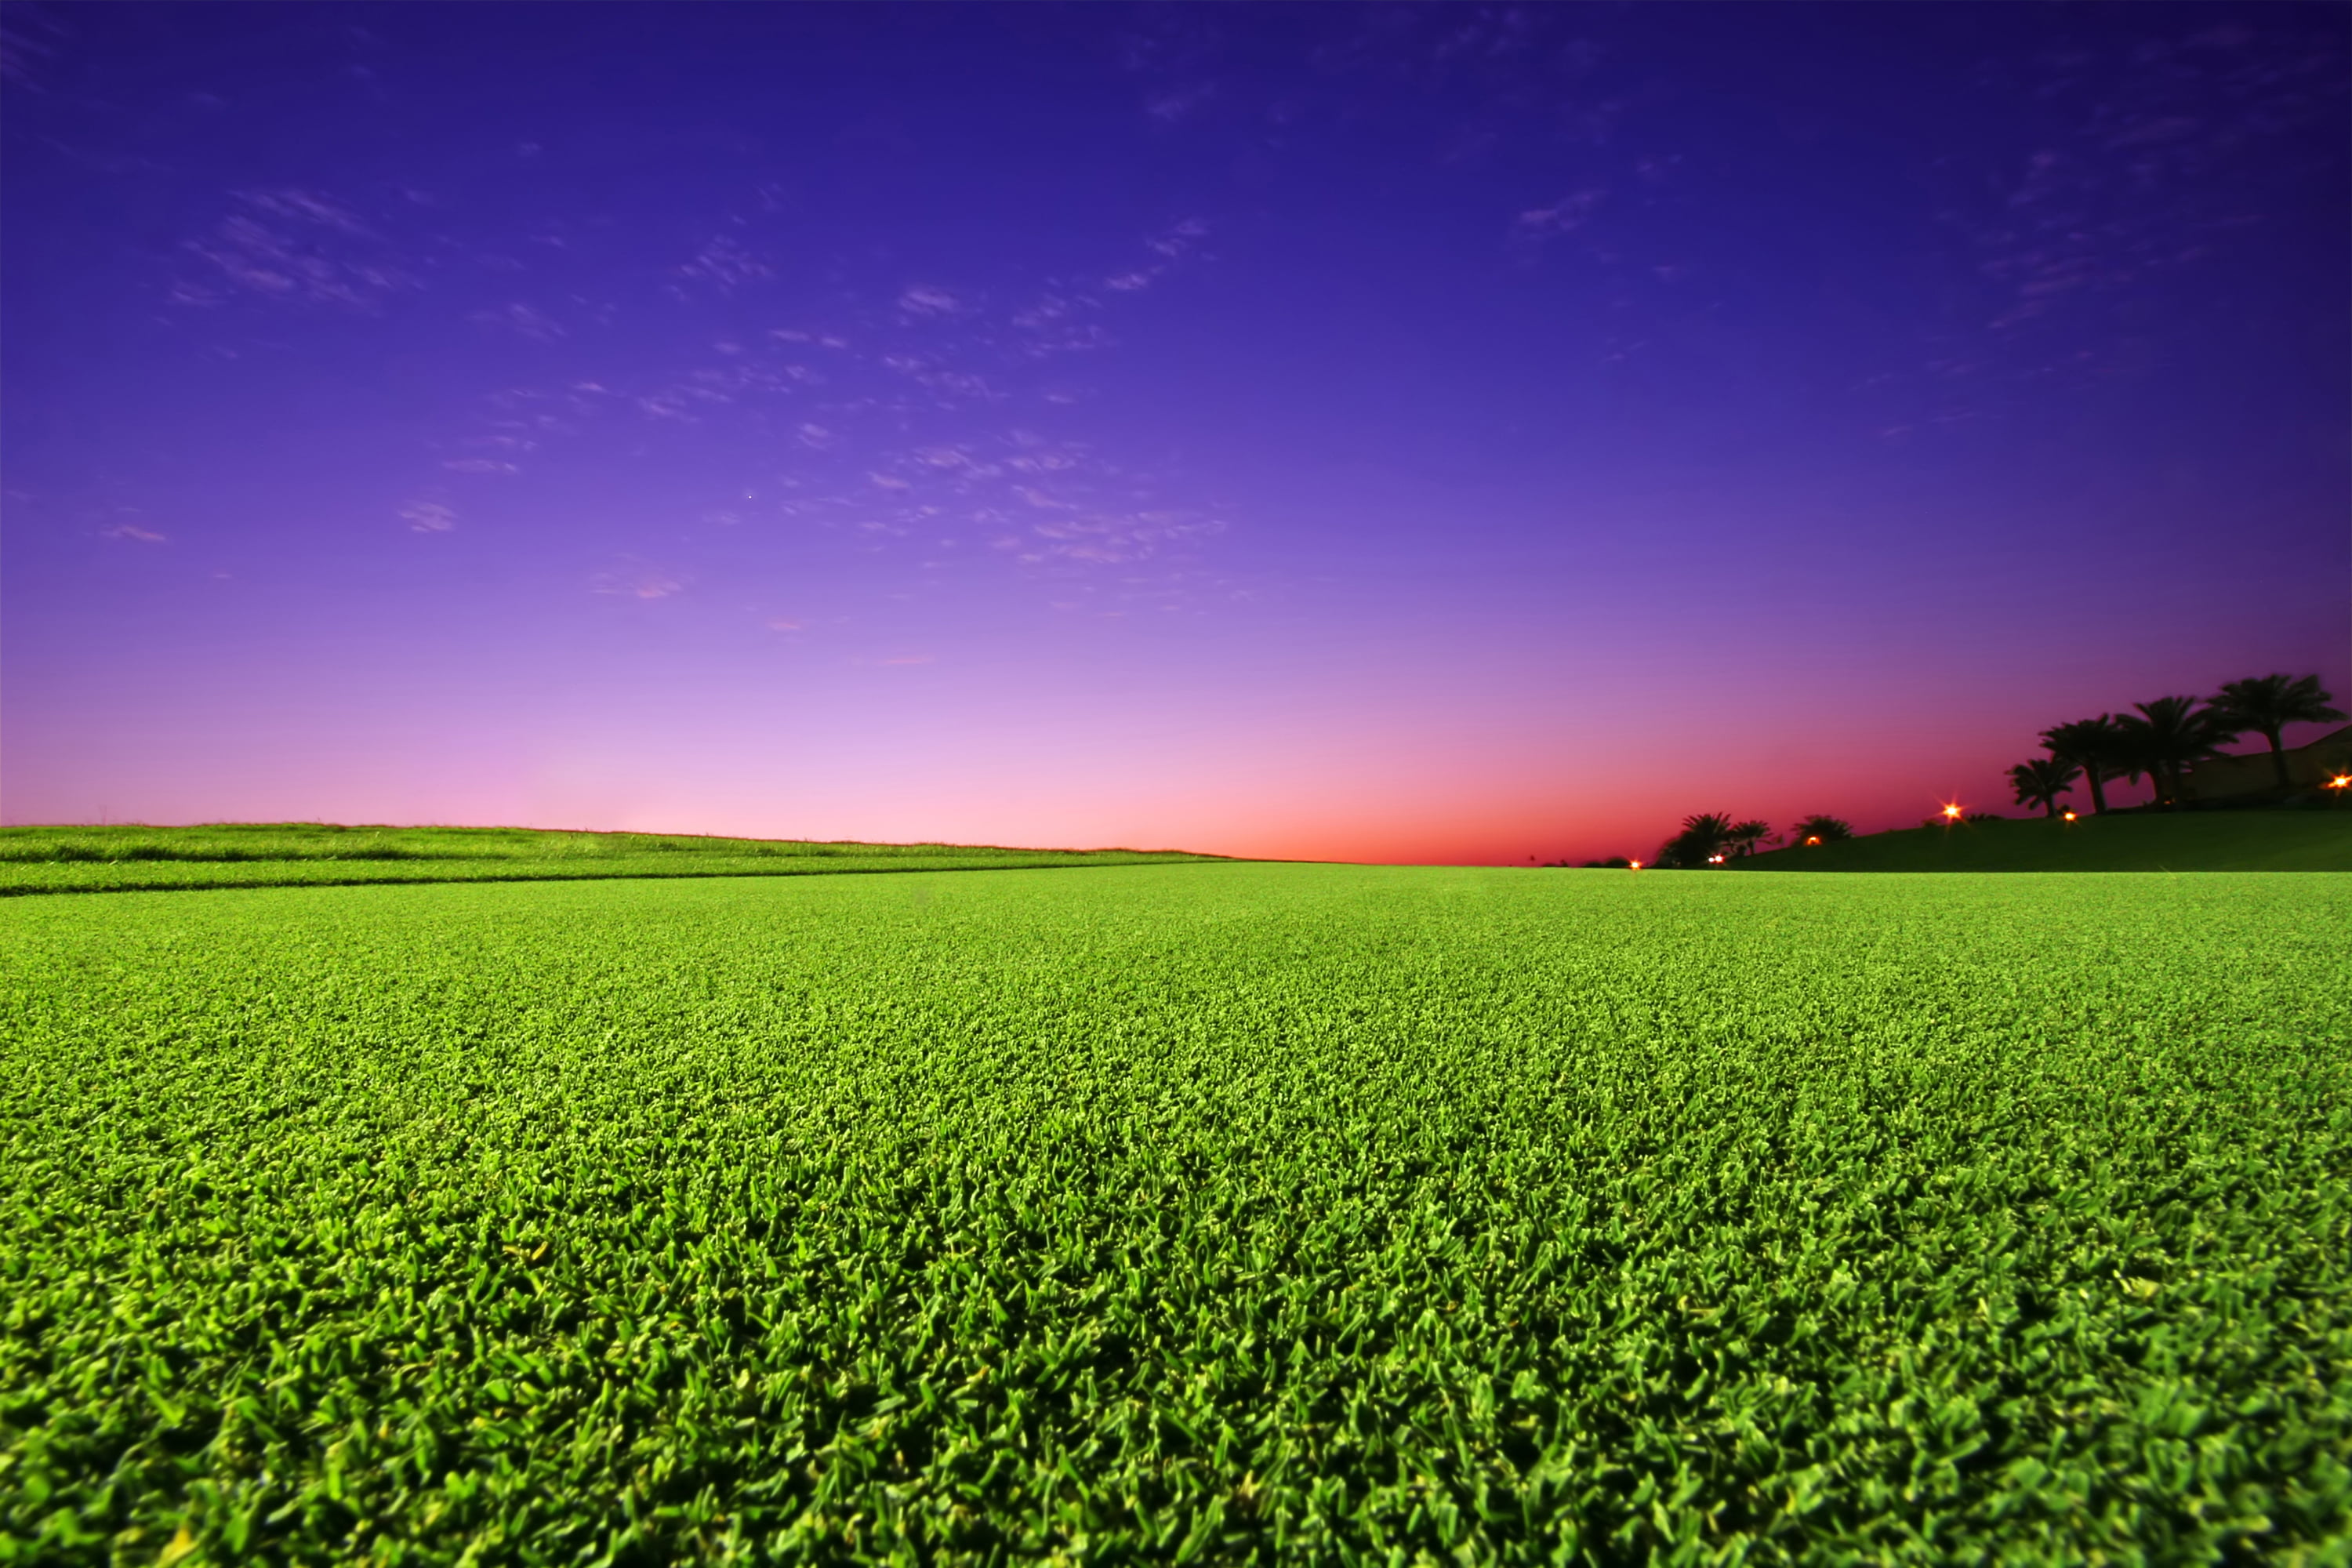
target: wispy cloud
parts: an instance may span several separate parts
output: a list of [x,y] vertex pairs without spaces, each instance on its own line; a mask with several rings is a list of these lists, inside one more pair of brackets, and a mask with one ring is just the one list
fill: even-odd
[[1586,224],[1607,194],[1605,188],[1598,184],[1587,184],[1548,204],[1522,210],[1511,223],[1512,237],[1522,242],[1536,243],[1572,232]]
[[950,291],[933,286],[924,285],[907,288],[898,295],[896,304],[903,318],[916,320],[933,319],[961,314],[968,309],[965,302]]
[[636,397],[633,400],[635,405],[649,417],[682,423],[697,423],[696,416],[687,410],[688,394],[682,390],[670,390]]
[[168,535],[128,522],[118,522],[104,527],[100,531],[102,537],[154,544],[168,543]]
[[1117,273],[1103,279],[1103,287],[1117,292],[1130,293],[1147,289],[1195,251],[1210,231],[1207,224],[1199,218],[1188,218],[1146,238],[1144,247],[1161,258],[1157,262]]
[[43,134],[39,141],[84,166],[104,174],[114,174],[167,171],[170,165],[144,154],[110,153],[71,144],[54,136]]
[[2283,155],[2336,112],[2341,101],[2341,53],[2311,51],[2307,36],[2235,26],[2200,27],[2186,17],[2179,30],[2137,38],[2129,46],[2045,53],[2018,73],[1990,66],[1979,71],[1979,88],[2029,98],[2050,134],[1988,184],[1957,192],[1941,217],[1972,244],[1980,275],[1993,285],[2000,300],[1983,323],[1999,339],[2012,339],[2083,300],[2119,293],[2142,280],[2195,264],[2228,244],[2231,233],[2265,222],[2266,190]]
[[[1227,524],[1211,510],[1173,504],[1161,498],[1163,482],[1104,461],[1084,444],[1059,441],[1032,429],[1016,428],[992,443],[963,441],[917,446],[890,454],[888,470],[868,470],[862,492],[804,496],[778,509],[785,515],[806,517],[879,540],[924,537],[931,550],[952,549],[963,532],[1025,565],[1081,570],[1139,563],[1217,533]],[[1167,575],[1164,563],[1151,569],[1154,582]]]
[[[1252,153],[1276,158],[1304,123],[1337,130],[1360,121],[1367,98],[1394,100],[1407,90],[1454,107],[1439,118],[1429,155],[1436,162],[1465,162],[1526,137],[1592,145],[1606,142],[1627,102],[1599,97],[1587,80],[1605,50],[1584,32],[1602,20],[1594,8],[1515,4],[1328,5],[1302,8],[1286,43],[1225,19],[1239,14],[1232,7],[1172,7],[1139,15],[1123,44],[1121,64],[1144,79],[1142,112],[1163,127],[1182,128],[1208,118],[1262,130]],[[1267,70],[1269,46],[1288,57],[1289,69]]]
[[973,403],[1002,402],[1008,394],[977,373],[950,368],[924,356],[893,354],[882,356],[880,363],[933,394],[937,407],[952,408]]
[[1177,542],[1206,537],[1223,530],[1223,521],[1192,510],[1153,509],[1132,510],[1082,510],[1034,524],[1024,535],[1003,536],[992,542],[1030,564],[1057,560],[1093,565],[1122,564],[1145,559]]
[[1201,80],[1153,93],[1145,100],[1144,110],[1149,117],[1161,124],[1173,125],[1193,117],[1217,95],[1218,83],[1208,80]]
[[1166,230],[1147,239],[1147,247],[1166,258],[1179,259],[1190,254],[1208,235],[1209,227],[1205,221],[1198,218],[1187,218],[1175,224]]
[[372,238],[371,231],[349,210],[317,195],[297,189],[284,189],[270,191],[241,191],[235,194],[255,210],[289,219],[301,220],[352,236]]
[[1099,310],[1099,301],[1082,297],[1055,296],[1049,296],[1039,305],[1013,318],[1013,324],[1023,331],[1016,351],[1024,359],[1041,360],[1058,355],[1097,351],[1115,346],[1118,341],[1099,321],[1080,318],[1079,311]]
[[[1193,215],[1140,235],[1126,265],[1100,284],[1048,276],[1018,311],[992,306],[984,292],[950,278],[908,284],[866,302],[856,330],[820,320],[756,329],[699,310],[678,317],[673,346],[684,360],[667,377],[646,382],[613,370],[545,389],[513,385],[491,395],[486,430],[436,456],[446,474],[495,476],[522,472],[524,457],[558,434],[575,435],[612,406],[656,426],[722,424],[761,432],[800,457],[770,466],[773,491],[702,516],[713,527],[785,519],[871,541],[859,548],[887,550],[918,539],[927,554],[993,539],[1024,563],[1080,568],[1139,560],[1222,529],[1222,520],[1159,500],[1084,446],[1024,426],[992,441],[958,416],[1025,400],[1066,405],[1084,390],[1038,380],[1028,367],[1051,355],[1107,346],[1109,308],[1205,257],[1212,225]],[[724,233],[672,276],[730,289],[772,275],[750,244]],[[686,579],[672,569],[633,564],[597,574],[596,593],[634,598],[664,598],[685,589]],[[566,329],[539,304],[513,301],[476,313],[479,325],[546,342]],[[402,515],[420,531],[447,531],[457,519],[446,499],[417,501]]]
[[[509,416],[489,421],[496,433],[516,442],[529,439],[514,433],[527,431],[538,435],[569,435],[577,433],[577,426],[543,405],[553,403],[577,417],[593,414],[599,405],[576,386],[562,393],[525,387],[509,387],[487,395],[483,401],[492,408],[507,413]],[[491,441],[492,437],[473,437],[468,444]]]
[[772,267],[735,237],[723,234],[713,237],[692,259],[676,268],[676,274],[708,283],[728,294],[747,284],[772,279],[776,274]]
[[[990,308],[984,295],[950,281],[929,280],[902,287],[883,300],[890,320],[855,333],[818,321],[746,331],[735,323],[680,322],[680,349],[706,359],[664,384],[630,385],[619,375],[573,382],[566,393],[512,388],[490,400],[519,416],[493,421],[493,428],[534,436],[576,430],[554,407],[584,418],[609,401],[658,425],[701,425],[741,405],[739,419],[787,432],[789,440],[814,452],[857,443],[861,427],[884,418],[908,421],[1034,397],[1059,405],[1079,401],[1084,389],[1032,383],[1026,366],[1056,355],[1105,348],[1114,342],[1100,320],[1105,301],[1148,288],[1199,257],[1211,231],[1206,219],[1188,216],[1140,237],[1140,257],[1112,276],[1108,288],[1050,279],[1026,308],[1008,313]],[[721,233],[692,262],[673,270],[727,288],[771,274],[769,268],[740,240]],[[571,330],[539,304],[515,301],[473,312],[477,324],[539,342],[555,342]],[[510,473],[520,446],[445,458],[451,472]],[[780,426],[756,404],[805,398]],[[856,347],[856,338],[879,335],[887,346]],[[287,201],[284,211],[308,212],[304,203]],[[966,478],[982,473],[977,457]]]
[[502,307],[475,311],[467,319],[478,324],[499,327],[537,342],[553,342],[568,336],[568,331],[561,323],[527,303],[511,302]]
[[[231,289],[264,298],[374,311],[386,296],[418,285],[420,280],[385,258],[383,245],[348,208],[310,191],[284,189],[231,193],[244,209],[222,218],[205,237],[183,242],[183,249],[210,264]],[[182,280],[171,296],[179,303],[216,304],[222,296],[202,285]],[[360,241],[373,251],[362,258],[347,253],[350,242]]]
[[683,593],[688,585],[686,578],[666,569],[634,562],[627,562],[595,575],[591,581],[591,591],[597,594],[646,600],[658,600]]
[[16,5],[0,14],[0,78],[24,90],[45,91],[40,79],[48,64],[56,58],[66,35],[60,23],[34,6]]

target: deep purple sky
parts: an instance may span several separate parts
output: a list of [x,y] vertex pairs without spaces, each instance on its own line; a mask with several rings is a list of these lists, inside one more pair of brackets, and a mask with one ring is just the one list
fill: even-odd
[[2275,668],[2352,688],[2351,11],[2340,5],[1272,6],[9,5],[0,122],[5,510],[0,776],[7,821],[328,818],[1192,848],[1281,856],[1507,862],[1649,850],[1689,811],[1911,824],[1943,798],[2011,811],[2001,773],[2049,723]]

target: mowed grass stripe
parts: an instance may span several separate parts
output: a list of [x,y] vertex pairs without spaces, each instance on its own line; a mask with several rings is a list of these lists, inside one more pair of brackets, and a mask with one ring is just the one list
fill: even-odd
[[373,888],[16,900],[0,909],[8,1318],[0,1373],[0,1523],[18,1557],[149,1563],[184,1538],[194,1561],[1068,1560],[1600,1562],[1743,1552],[1750,1560],[2327,1556],[2352,1523],[2351,879],[2329,876],[1748,878],[1311,867],[1191,866],[970,876]]
[[43,893],[440,881],[505,881],[582,879],[793,875],[1155,863],[1223,858],[1167,850],[1056,850],[979,846],[744,839],[691,836],[499,828],[361,826],[296,823],[156,827],[137,825],[0,827],[0,897]]

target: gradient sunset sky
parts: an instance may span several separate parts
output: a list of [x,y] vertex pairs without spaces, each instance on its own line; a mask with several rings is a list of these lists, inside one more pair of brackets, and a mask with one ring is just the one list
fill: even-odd
[[0,807],[8,822],[271,820],[472,824],[1194,850],[1311,858],[1504,863],[1650,851],[1689,812],[1909,826],[1944,799],[2014,814],[2003,775],[2048,724],[2277,669],[2352,689],[2352,11],[2339,5],[8,5],[0,223]]

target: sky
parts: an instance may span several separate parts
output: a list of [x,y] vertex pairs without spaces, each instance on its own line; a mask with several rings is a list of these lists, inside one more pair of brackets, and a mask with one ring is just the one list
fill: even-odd
[[0,814],[8,822],[332,820],[1202,850],[1278,858],[1495,865],[1650,853],[1690,813],[1910,826],[1946,801],[2016,815],[2004,775],[2051,724],[2275,669],[2352,689],[2352,8],[2335,5],[92,5],[13,0],[0,13]]

